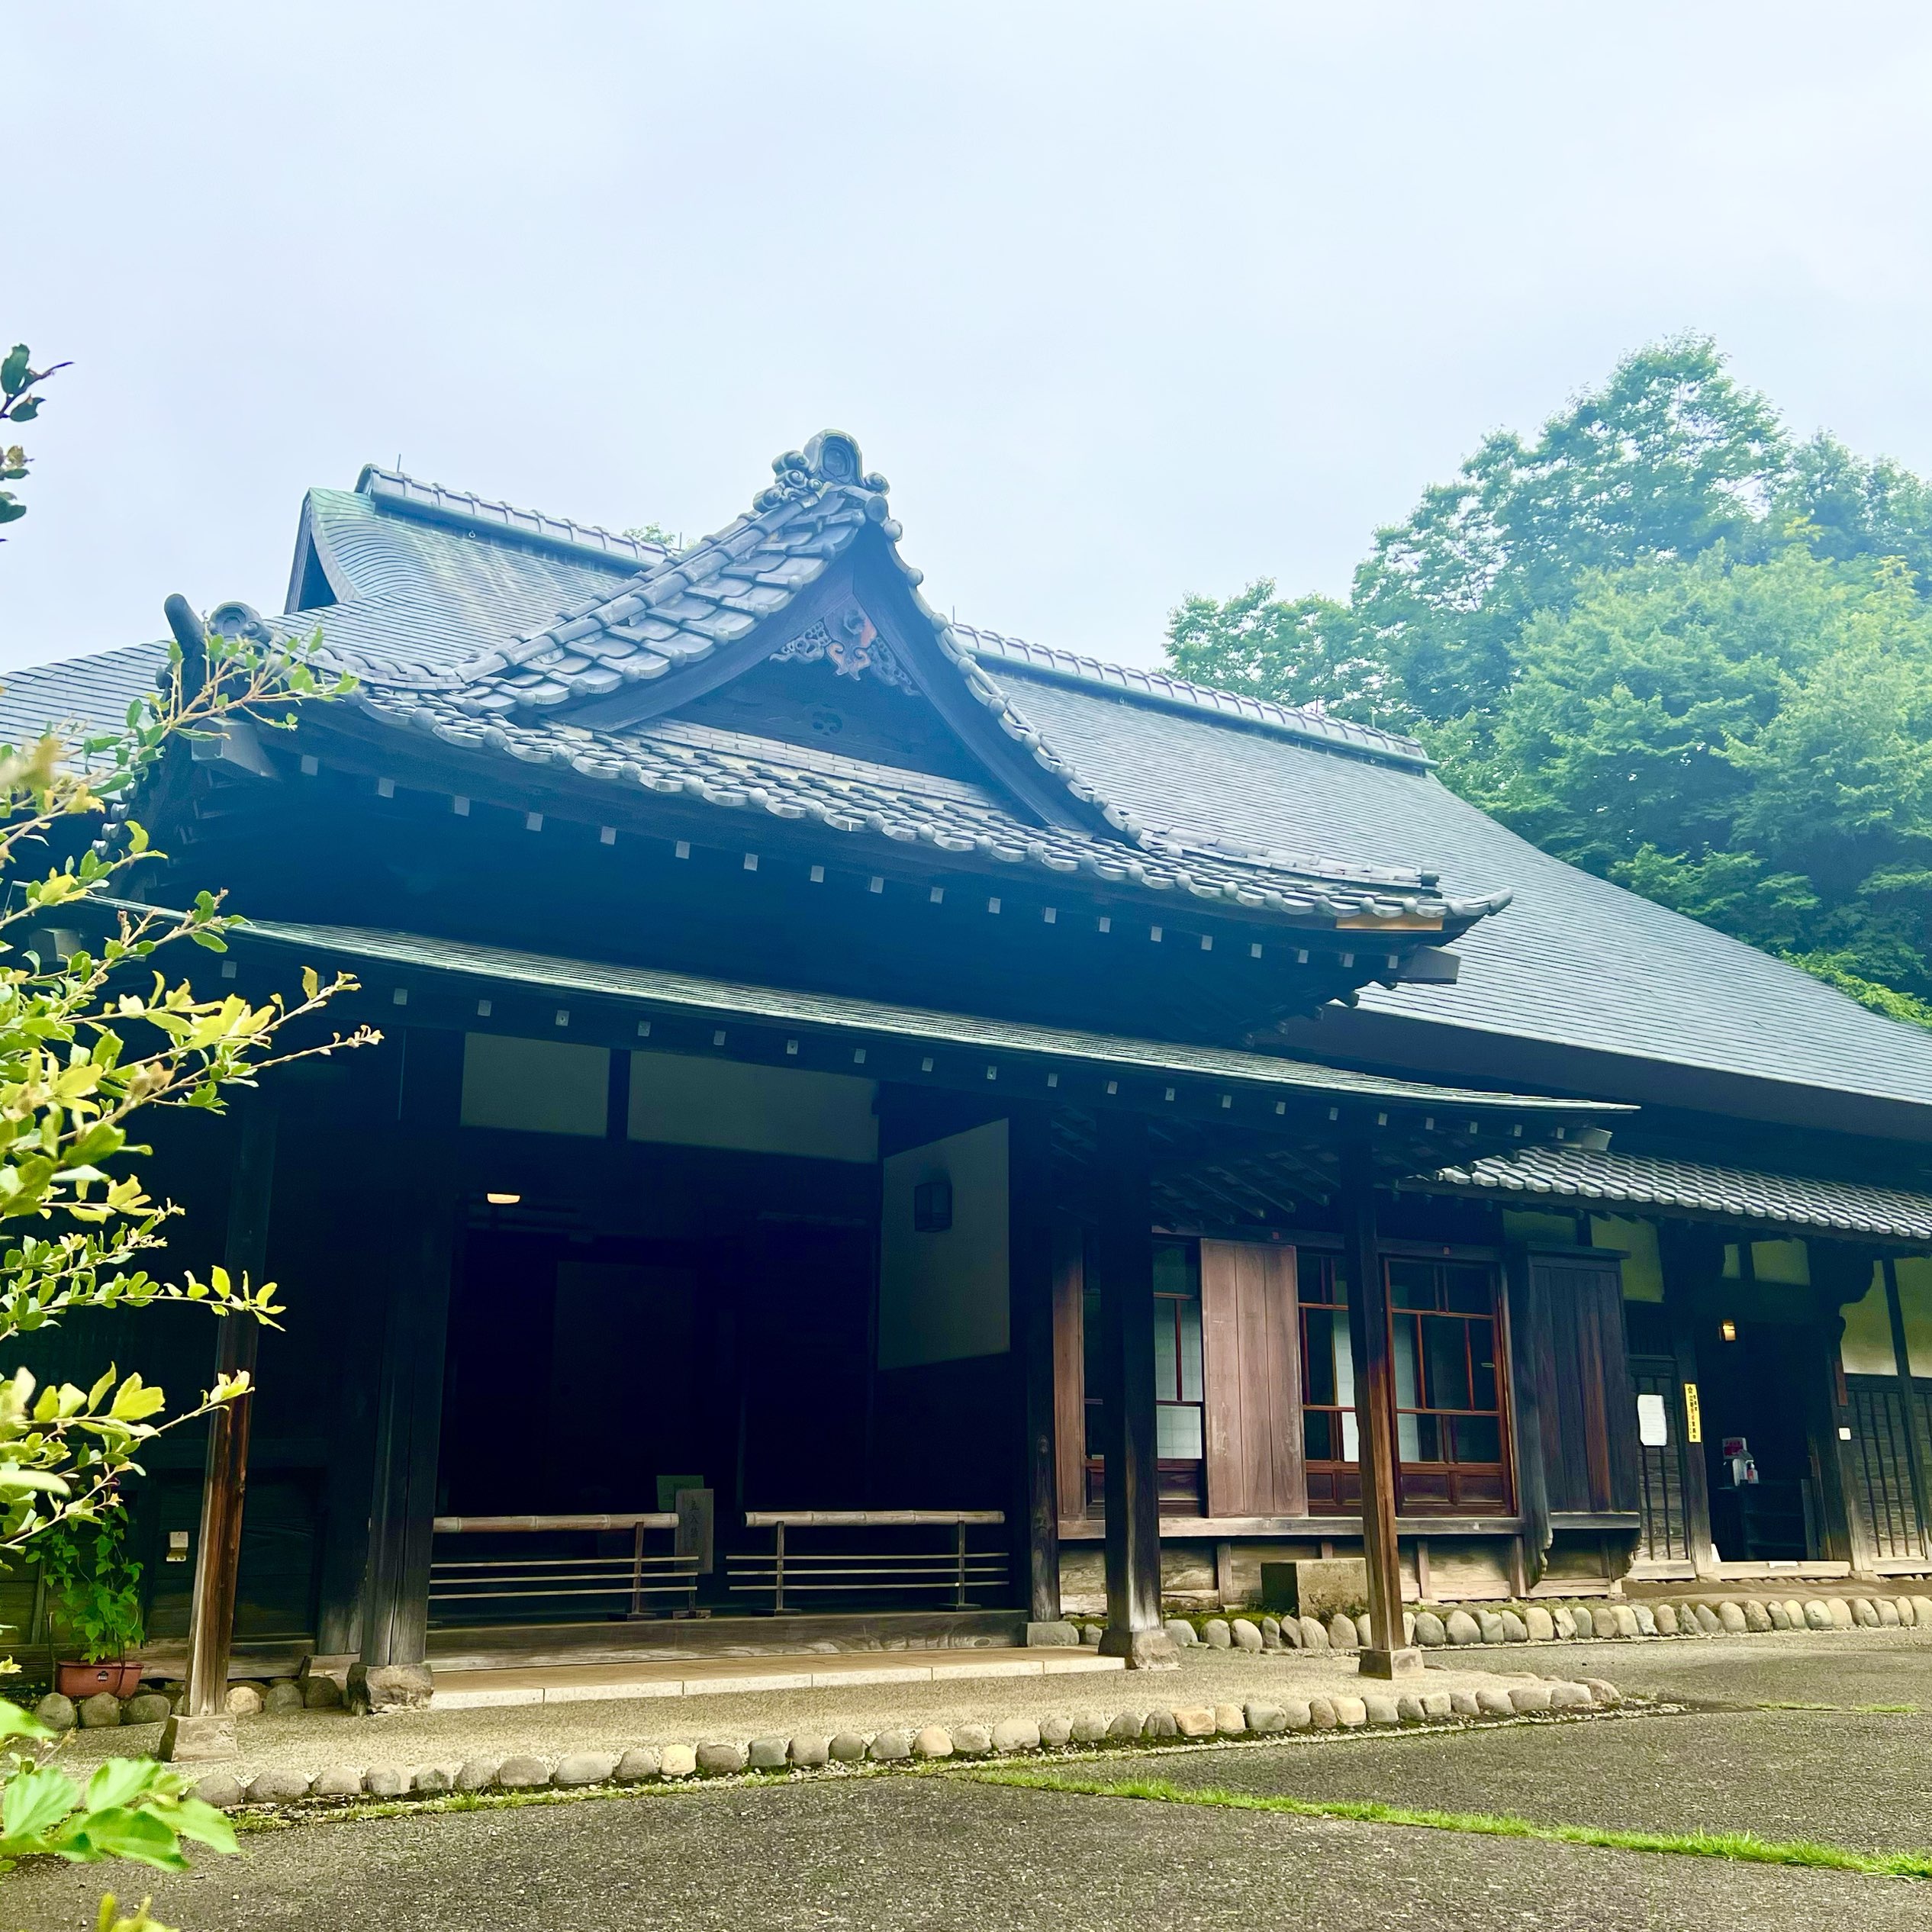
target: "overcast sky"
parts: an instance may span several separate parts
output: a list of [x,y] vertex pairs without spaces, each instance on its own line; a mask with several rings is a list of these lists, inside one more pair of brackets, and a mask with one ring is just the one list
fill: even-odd
[[158,636],[166,594],[281,607],[301,492],[398,459],[414,475],[586,521],[705,533],[745,507],[776,454],[837,424],[884,474],[929,597],[984,626],[1129,661],[1153,661],[1172,604],[1269,574],[1288,589],[1341,590],[1369,539],[1496,424],[1531,427],[1647,338],[1707,330],[1795,422],[1932,471],[1932,14],[1908,5],[735,5],[118,4],[10,9],[0,333],[72,361],[31,433],[30,512],[0,547],[0,667]]

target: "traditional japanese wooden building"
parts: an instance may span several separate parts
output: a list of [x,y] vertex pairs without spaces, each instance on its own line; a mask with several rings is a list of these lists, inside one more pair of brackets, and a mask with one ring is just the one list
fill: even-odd
[[[1411,1600],[1601,1592],[1806,1567],[1931,1573],[1932,1043],[1784,964],[1540,853],[1447,791],[1409,739],[973,630],[923,600],[885,494],[849,437],[829,433],[784,458],[747,514],[682,552],[371,469],[304,504],[285,611],[169,607],[191,677],[205,635],[319,638],[360,686],[280,732],[239,724],[169,758],[140,809],[169,858],[143,885],[156,906],[222,888],[253,923],[214,971],[263,993],[310,964],[359,977],[337,1016],[378,1025],[383,1043],[275,1076],[228,1118],[164,1122],[153,1170],[185,1208],[178,1260],[250,1259],[283,1285],[290,1313],[260,1348],[240,1538],[236,1637],[390,1666],[512,1655],[634,1613],[700,1609],[751,1646],[900,1634],[1010,1641],[1026,1620],[1105,1612],[1110,1649],[1158,1662],[1161,1603],[1253,1601],[1263,1562],[1360,1551]],[[157,1642],[184,1636],[212,1510],[198,1442],[165,1443],[137,1500]],[[121,712],[166,658],[148,644],[17,675],[0,705],[6,734]],[[207,1325],[148,1314],[122,1352],[182,1389],[206,1379]],[[100,1352],[99,1327],[57,1338],[43,1358]]]

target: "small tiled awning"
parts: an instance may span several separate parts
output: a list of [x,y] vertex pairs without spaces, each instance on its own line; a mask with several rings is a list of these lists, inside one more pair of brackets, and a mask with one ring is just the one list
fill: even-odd
[[1545,1145],[1441,1170],[1419,1188],[1519,1199],[1525,1204],[1645,1209],[1702,1219],[1722,1219],[1849,1237],[1871,1237],[1890,1241],[1932,1244],[1932,1194],[1869,1184],[1779,1174],[1644,1154]]

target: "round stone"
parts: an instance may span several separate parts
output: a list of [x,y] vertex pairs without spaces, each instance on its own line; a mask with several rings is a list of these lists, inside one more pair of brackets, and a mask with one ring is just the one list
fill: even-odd
[[124,1721],[121,1701],[108,1692],[99,1692],[82,1700],[78,1708],[80,1726],[89,1728],[118,1727]]
[[[1138,1739],[1141,1734],[1146,1714],[1135,1711],[1124,1711],[1114,1715],[1106,1727],[1106,1737],[1117,1743]],[[964,1750],[959,1732],[955,1731],[955,1750]]]
[[[336,1766],[325,1768],[314,1781],[311,1795],[320,1798],[343,1799],[361,1796],[364,1788],[364,1776],[359,1767]],[[459,1773],[459,1788],[467,1789],[481,1789],[479,1785],[461,1785]],[[489,1774],[494,1776],[494,1760],[489,1761]],[[488,1783],[487,1776],[482,1782]]]
[[1721,1633],[1723,1625],[1720,1613],[1707,1603],[1699,1602],[1694,1606],[1695,1617],[1699,1629],[1706,1634],[1714,1635]]
[[1743,1608],[1747,1628],[1752,1632],[1760,1634],[1769,1631],[1774,1627],[1766,1605],[1755,1599],[1746,1602]]
[[1642,1631],[1634,1607],[1628,1604],[1618,1604],[1611,1608],[1614,1621],[1615,1637],[1624,1639],[1634,1639],[1641,1635]]
[[[364,1789],[369,1796],[384,1798],[397,1798],[407,1795],[408,1775],[403,1769],[392,1765],[369,1767],[364,1777]],[[547,1770],[542,1782],[547,1783]],[[541,1760],[524,1760],[539,1763]]]
[[1841,1597],[1826,1600],[1832,1628],[1840,1631],[1850,1630],[1856,1627],[1856,1615],[1850,1603]]
[[1232,1620],[1230,1627],[1235,1645],[1245,1651],[1259,1652],[1265,1647],[1263,1631],[1259,1625],[1245,1618],[1238,1618]]
[[1318,1620],[1305,1615],[1298,1620],[1304,1648],[1312,1651],[1325,1652],[1331,1648],[1328,1631]]
[[1467,1691],[1456,1691],[1450,1693],[1452,1715],[1467,1718],[1476,1718],[1482,1714],[1475,1694]]
[[1547,1713],[1552,1707],[1549,1686],[1545,1683],[1538,1682],[1511,1686],[1508,1694],[1513,1710],[1518,1715],[1540,1715]]
[[[843,1763],[853,1763],[863,1760],[866,1754],[867,1740],[863,1734],[851,1731],[842,1731],[832,1737],[829,1742],[829,1753],[832,1760]],[[956,1737],[955,1747],[960,1748]]]
[[1360,1641],[1355,1620],[1344,1613],[1336,1612],[1331,1617],[1327,1628],[1330,1648],[1339,1651],[1349,1651],[1357,1648]]
[[1523,1619],[1529,1639],[1541,1643],[1553,1641],[1556,1635],[1554,1620],[1548,1609],[1539,1605],[1529,1605],[1523,1614]]
[[1892,1599],[1879,1598],[1872,1601],[1880,1625],[1885,1628],[1899,1628],[1901,1621],[1896,1604]]
[[539,1789],[548,1786],[551,1780],[550,1767],[543,1759],[530,1754],[520,1753],[507,1757],[498,1765],[495,1781],[499,1789],[512,1790]]
[[226,1711],[239,1718],[259,1715],[266,1708],[266,1692],[264,1688],[251,1683],[238,1683],[230,1686],[226,1693],[224,1702]]
[[990,1733],[987,1727],[969,1724],[955,1727],[951,1734],[955,1754],[964,1757],[977,1757],[989,1755],[993,1748]]
[[1774,1631],[1788,1631],[1792,1627],[1789,1610],[1785,1604],[1773,1599],[1763,1606],[1771,1627]]
[[746,1768],[748,1754],[745,1745],[729,1740],[703,1740],[696,1747],[695,1753],[697,1771],[708,1776],[733,1775]]
[[1482,1641],[1482,1631],[1476,1619],[1464,1609],[1458,1608],[1451,1611],[1445,1622],[1445,1632],[1450,1645],[1460,1647],[1475,1644]]
[[78,1710],[73,1701],[57,1692],[50,1692],[41,1699],[34,1707],[34,1714],[41,1721],[56,1731],[67,1731],[74,1728],[78,1720]]
[[1314,1721],[1311,1700],[1290,1697],[1285,1700],[1282,1708],[1286,1728],[1292,1731],[1306,1731],[1311,1728]]
[[1334,1702],[1327,1696],[1316,1695],[1309,1700],[1311,1728],[1319,1730],[1332,1730],[1337,1728],[1338,1718]]
[[1090,1624],[1081,1626],[1080,1641],[1083,1646],[1098,1647],[1103,1632],[1100,1624]]
[[1644,1637],[1654,1638],[1660,1634],[1654,1609],[1647,1603],[1637,1603],[1630,1606],[1635,1618],[1639,1634]]
[[1109,1721],[1103,1714],[1090,1711],[1076,1714],[1072,1721],[1070,1734],[1071,1741],[1081,1744],[1098,1744],[1107,1737]]
[[[747,1749],[747,1768],[754,1770],[774,1770],[784,1769],[788,1763],[788,1739],[783,1735],[769,1734],[751,1740]],[[559,1766],[559,1782],[562,1782],[562,1766]]]
[[1495,1612],[1487,1609],[1479,1609],[1476,1614],[1480,1640],[1486,1645],[1499,1644],[1505,1640],[1506,1631],[1502,1617]]
[[1550,1613],[1556,1637],[1559,1641],[1573,1641],[1579,1634],[1574,1611],[1568,1605],[1558,1604]]
[[1735,1601],[1726,1599],[1718,1605],[1718,1614],[1720,1624],[1725,1632],[1734,1634],[1744,1633],[1749,1627],[1744,1608]]
[[1834,1628],[1829,1607],[1823,1600],[1812,1599],[1805,1602],[1803,1613],[1806,1628],[1814,1631],[1825,1631]]
[[945,1727],[935,1724],[924,1727],[913,1736],[912,1747],[913,1757],[923,1760],[940,1760],[952,1757],[954,1748],[951,1734]]
[[411,1774],[410,1789],[412,1795],[429,1796],[446,1795],[452,1788],[452,1774],[441,1766],[419,1767]]
[[1141,1734],[1143,1738],[1151,1740],[1170,1740],[1180,1735],[1177,1716],[1173,1710],[1157,1710],[1148,1711],[1141,1725]]
[[341,1687],[331,1678],[325,1675],[314,1675],[304,1680],[301,1687],[302,1700],[304,1708],[311,1709],[340,1708],[343,1701]]
[[247,1788],[247,1802],[256,1805],[283,1805],[304,1799],[310,1795],[311,1781],[304,1774],[282,1769],[269,1769],[258,1773]]
[[[472,1792],[487,1789],[494,1783],[501,1761],[493,1757],[477,1757],[466,1760],[458,1766],[453,1786],[460,1792]],[[649,1775],[655,1776],[655,1757],[653,1753],[653,1764]],[[317,1791],[320,1794],[320,1785],[318,1781]]]
[[1164,1626],[1170,1639],[1178,1647],[1185,1648],[1199,1644],[1201,1640],[1192,1624],[1182,1618],[1168,1618]]
[[1910,1596],[1902,1596],[1892,1600],[1902,1628],[1912,1628],[1916,1626],[1917,1615]]
[[1440,1647],[1448,1641],[1442,1618],[1434,1612],[1425,1610],[1417,1613],[1415,1621],[1415,1640],[1418,1646],[1427,1647]]
[[1505,1641],[1519,1644],[1528,1641],[1529,1631],[1525,1619],[1512,1609],[1505,1609],[1500,1614]]
[[1177,1734],[1183,1737],[1197,1739],[1213,1736],[1216,1730],[1215,1715],[1212,1707],[1180,1707],[1170,1713]]
[[1399,1720],[1406,1724],[1422,1723],[1427,1721],[1427,1715],[1422,1698],[1412,1694],[1405,1694],[1396,1700]]
[[1595,1704],[1608,1707],[1620,1705],[1622,1701],[1621,1695],[1613,1685],[1602,1680],[1592,1678],[1587,1678],[1583,1680]]
[[1553,1711],[1560,1711],[1589,1708],[1592,1701],[1587,1689],[1583,1684],[1568,1682],[1556,1682],[1549,1686],[1550,1707]]
[[1283,1647],[1288,1649],[1299,1650],[1304,1647],[1305,1641],[1299,1618],[1291,1615],[1281,1620],[1280,1625],[1280,1637]]
[[1040,1747],[1057,1749],[1065,1746],[1071,1740],[1072,1718],[1061,1714],[1055,1714],[1042,1718],[1039,1722]]
[[232,1809],[244,1802],[245,1795],[243,1786],[231,1774],[216,1772],[199,1780],[194,1788],[193,1795],[215,1808],[224,1810]]
[[1657,1633],[1662,1637],[1674,1637],[1678,1634],[1679,1628],[1676,1611],[1670,1604],[1665,1602],[1655,1605],[1653,1614]]
[[1794,1630],[1802,1630],[1807,1628],[1807,1616],[1805,1605],[1796,1599],[1786,1599],[1784,1606]]
[[1577,1605],[1570,1612],[1574,1626],[1576,1635],[1581,1640],[1592,1639],[1596,1634],[1593,1613],[1588,1605]]
[[124,1724],[137,1724],[165,1722],[172,1711],[171,1700],[164,1694],[154,1692],[140,1692],[127,1701],[122,1711]]
[[1367,1724],[1367,1714],[1365,1700],[1357,1696],[1338,1695],[1331,1699],[1338,1726],[1346,1728],[1358,1728]]
[[1932,1597],[1915,1594],[1910,1598],[1914,1612],[1916,1628],[1932,1628]]
[[1860,1597],[1852,1601],[1853,1614],[1858,1626],[1865,1628],[1876,1628],[1880,1627],[1880,1620],[1876,1605],[1871,1600]]
[[[697,1769],[697,1760],[695,1750],[688,1744],[678,1744],[663,1745],[659,1753],[659,1774],[665,1779],[681,1779],[694,1776]],[[861,1753],[864,1743],[861,1739]]]
[[1271,1650],[1280,1647],[1281,1641],[1281,1629],[1279,1619],[1270,1615],[1264,1615],[1261,1618],[1259,1627],[1264,1648]]
[[1213,1648],[1226,1649],[1232,1647],[1233,1639],[1231,1627],[1226,1618],[1210,1618],[1202,1625],[1201,1637],[1206,1644]]
[[1245,1735],[1247,1727],[1244,1707],[1238,1704],[1223,1702],[1213,1706],[1214,1731],[1217,1734],[1228,1736]]
[[1422,1694],[1419,1699],[1425,1718],[1431,1722],[1447,1720],[1455,1714],[1451,1694],[1445,1692],[1430,1692]]
[[1387,1697],[1367,1694],[1362,1700],[1368,1723],[1372,1725],[1393,1725],[1401,1722],[1401,1716],[1396,1701]]
[[996,1723],[992,1730],[991,1741],[994,1751],[1002,1755],[1039,1749],[1041,1743],[1040,1730],[1036,1721],[1025,1718],[1010,1718]]
[[1515,1708],[1509,1693],[1503,1690],[1486,1687],[1476,1691],[1476,1700],[1479,1712],[1486,1715],[1507,1717],[1514,1714]]
[[819,1768],[828,1763],[830,1741],[823,1734],[797,1734],[787,1741],[787,1759],[791,1764],[802,1768]]
[[1268,1734],[1284,1731],[1288,1727],[1286,1711],[1280,1707],[1256,1702],[1250,1702],[1243,1707],[1243,1716],[1247,1730],[1257,1734]]
[[902,1728],[881,1731],[871,1739],[868,1751],[868,1759],[876,1762],[894,1762],[909,1758],[912,1753],[912,1732]]
[[284,1715],[305,1708],[303,1690],[293,1679],[279,1681],[270,1685],[264,1699],[264,1711],[269,1715]]

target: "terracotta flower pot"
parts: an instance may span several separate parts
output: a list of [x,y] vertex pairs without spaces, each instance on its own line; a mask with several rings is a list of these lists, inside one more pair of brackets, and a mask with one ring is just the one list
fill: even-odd
[[135,1694],[141,1681],[142,1667],[138,1661],[125,1661],[95,1663],[60,1661],[56,1666],[56,1688],[60,1694],[77,1702],[105,1691],[124,1699]]

